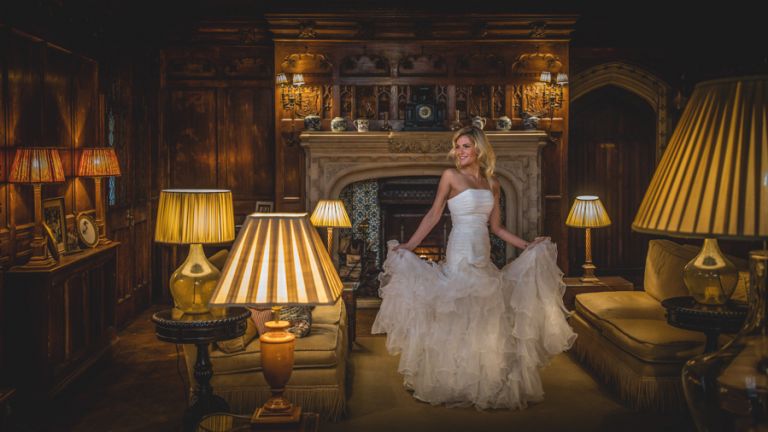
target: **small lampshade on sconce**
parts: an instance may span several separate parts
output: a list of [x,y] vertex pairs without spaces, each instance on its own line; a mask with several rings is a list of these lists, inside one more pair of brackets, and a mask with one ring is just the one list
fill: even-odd
[[234,217],[231,190],[177,189],[161,191],[158,209],[155,237],[155,242],[170,244],[190,244],[189,254],[184,262],[170,277],[170,289],[176,307],[184,313],[199,314],[208,312],[210,299],[221,272],[209,262],[203,250],[203,244],[222,244],[234,240]]
[[[651,181],[632,225],[635,231],[681,237],[705,239],[701,251],[684,267],[683,278],[690,294],[699,303],[694,307],[707,311],[730,311],[732,306],[726,303],[738,282],[738,276],[732,263],[719,250],[717,239],[756,241],[768,239],[768,75],[723,79],[699,83],[694,89]],[[750,251],[750,277],[747,292],[749,310],[743,326],[735,337],[716,352],[703,354],[687,361],[682,370],[683,388],[689,410],[699,431],[730,430],[765,430],[768,425],[768,339],[768,250]]]
[[121,173],[114,147],[104,147],[102,148],[87,148],[83,149],[77,174],[80,177],[93,177],[95,183],[96,217],[96,222],[99,232],[99,244],[107,244],[111,242],[106,236],[106,221],[102,183],[102,177],[120,176]]
[[590,196],[579,196],[575,199],[566,221],[566,225],[570,227],[581,228],[585,228],[585,262],[583,265],[584,275],[579,279],[584,282],[596,282],[600,280],[594,274],[596,267],[592,262],[592,252],[591,229],[609,226],[611,221],[602,203],[597,196]]
[[333,237],[333,228],[351,228],[351,223],[342,200],[320,200],[314,210],[310,219],[312,224],[317,227],[327,227],[327,248],[329,253],[331,252]]
[[273,307],[274,319],[265,324],[270,330],[259,337],[261,344],[261,360],[264,375],[271,388],[272,396],[264,405],[255,411],[251,421],[255,423],[296,423],[300,420],[301,408],[294,405],[282,395],[292,373],[295,341],[294,335],[287,331],[290,323],[279,319],[280,307],[291,305],[311,305],[334,304],[340,296],[343,286],[319,235],[312,226],[306,213],[253,213],[246,218],[226,262],[210,305],[229,306]]
[[58,149],[54,148],[46,148],[18,147],[16,151],[9,175],[9,182],[33,184],[34,200],[34,225],[33,238],[31,244],[32,254],[29,261],[24,267],[49,267],[57,262],[49,255],[46,240],[43,236],[42,193],[42,183],[64,182],[65,178]]

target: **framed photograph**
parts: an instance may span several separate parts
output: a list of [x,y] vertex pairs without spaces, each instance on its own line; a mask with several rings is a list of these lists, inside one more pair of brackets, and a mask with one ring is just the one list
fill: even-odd
[[269,213],[273,212],[274,208],[274,202],[272,201],[257,201],[256,204],[256,212],[267,213]]
[[87,247],[92,248],[98,246],[99,236],[98,227],[91,215],[84,213],[79,213],[76,218],[76,224],[78,239]]
[[50,229],[58,252],[62,253],[66,251],[67,242],[65,217],[64,212],[64,197],[57,197],[55,198],[45,199],[42,204],[43,208],[43,219],[44,225]]
[[55,245],[54,235],[51,229],[47,225],[43,225],[43,236],[46,240],[47,247],[52,257],[58,262],[61,256],[60,252],[56,244]]

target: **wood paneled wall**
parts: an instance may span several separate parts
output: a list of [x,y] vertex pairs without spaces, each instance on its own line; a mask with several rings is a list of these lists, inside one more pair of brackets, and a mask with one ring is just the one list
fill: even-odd
[[93,180],[75,178],[76,165],[81,147],[99,145],[100,129],[98,86],[98,65],[96,61],[36,37],[8,27],[0,27],[0,43],[4,49],[0,50],[2,81],[0,87],[0,195],[0,263],[6,268],[26,261],[31,253],[29,248],[34,220],[33,191],[30,185],[6,183],[16,147],[29,146],[59,147],[66,179],[63,183],[42,186],[42,198],[64,197],[67,228],[72,230],[76,213],[94,210]]

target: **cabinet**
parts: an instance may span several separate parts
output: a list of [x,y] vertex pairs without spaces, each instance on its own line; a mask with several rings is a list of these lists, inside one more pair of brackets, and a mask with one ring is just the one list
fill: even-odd
[[113,242],[107,245],[63,257],[56,266],[45,269],[10,268],[5,275],[5,290],[3,302],[5,322],[3,330],[6,374],[10,384],[17,389],[20,398],[41,399],[54,396],[99,359],[116,340],[115,317],[116,253],[120,243]]

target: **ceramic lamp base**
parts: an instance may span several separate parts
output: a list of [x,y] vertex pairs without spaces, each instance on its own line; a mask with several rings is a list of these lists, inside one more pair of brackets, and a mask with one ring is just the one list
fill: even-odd
[[[251,423],[294,423],[299,421],[301,416],[301,408],[293,404],[283,396],[285,387],[291,376],[294,360],[295,336],[287,330],[291,324],[287,321],[270,321],[264,324],[269,328],[269,331],[260,336],[262,359],[262,371],[270,387],[272,395],[266,403],[255,411],[251,419]],[[274,316],[279,317],[279,309]]]
[[734,264],[724,256],[719,248],[717,240],[713,238],[706,238],[699,254],[690,261],[684,268],[683,275],[685,284],[691,296],[700,304],[713,305],[722,305],[726,303],[733,293],[738,282],[738,271]]

